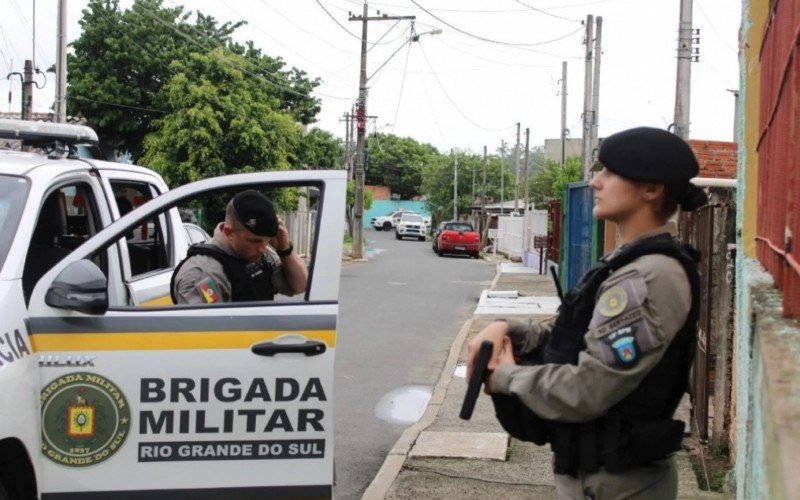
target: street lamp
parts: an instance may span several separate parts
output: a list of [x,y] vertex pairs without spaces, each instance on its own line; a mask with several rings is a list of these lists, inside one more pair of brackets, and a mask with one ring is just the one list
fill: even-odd
[[434,35],[438,35],[444,32],[440,29],[436,29],[428,31],[417,34],[412,31],[412,35],[410,36],[409,41],[413,42],[417,42],[421,36],[429,34]]

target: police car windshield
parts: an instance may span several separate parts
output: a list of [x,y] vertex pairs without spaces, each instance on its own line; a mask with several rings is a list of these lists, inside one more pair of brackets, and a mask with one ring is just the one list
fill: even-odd
[[12,242],[15,236],[28,193],[29,189],[29,182],[26,178],[6,175],[0,175],[0,270],[4,266],[5,260]]

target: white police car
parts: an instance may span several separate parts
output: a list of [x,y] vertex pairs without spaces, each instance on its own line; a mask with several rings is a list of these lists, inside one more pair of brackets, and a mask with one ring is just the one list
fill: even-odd
[[[339,171],[290,171],[234,175],[200,181],[169,191],[160,176],[145,168],[77,157],[76,143],[97,143],[91,128],[0,119],[0,146],[13,137],[50,150],[49,155],[0,149],[0,498],[165,498],[331,497],[333,480],[333,375],[346,175]],[[274,196],[284,191],[293,196],[305,188],[316,188],[316,215],[306,293],[289,301],[177,306],[169,302],[169,282],[173,268],[185,255],[188,243],[178,210],[228,199],[231,193],[252,187]]]

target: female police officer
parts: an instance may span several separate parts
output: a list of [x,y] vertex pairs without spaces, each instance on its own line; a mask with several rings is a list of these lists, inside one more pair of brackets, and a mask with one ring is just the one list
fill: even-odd
[[674,241],[675,225],[667,221],[679,207],[692,211],[707,202],[704,192],[688,182],[698,173],[698,164],[687,142],[663,130],[641,127],[614,134],[603,141],[599,154],[599,171],[589,184],[595,193],[594,216],[615,223],[623,245],[599,261],[564,298],[556,320],[545,324],[516,324],[497,321],[488,326],[469,343],[469,371],[481,341],[490,340],[495,344],[486,383],[501,424],[512,436],[542,444],[549,442],[553,450],[557,492],[560,498],[675,498],[677,494],[677,473],[671,453],[679,449],[684,423],[671,419],[686,387],[695,344],[699,294],[699,281],[695,265],[697,252]]

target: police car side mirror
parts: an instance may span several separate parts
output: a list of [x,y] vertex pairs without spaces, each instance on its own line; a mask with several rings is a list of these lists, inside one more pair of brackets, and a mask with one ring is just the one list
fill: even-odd
[[69,264],[56,278],[46,293],[45,303],[53,307],[78,311],[86,314],[101,315],[105,313],[109,305],[107,289],[107,279],[98,266],[89,260],[80,260]]

